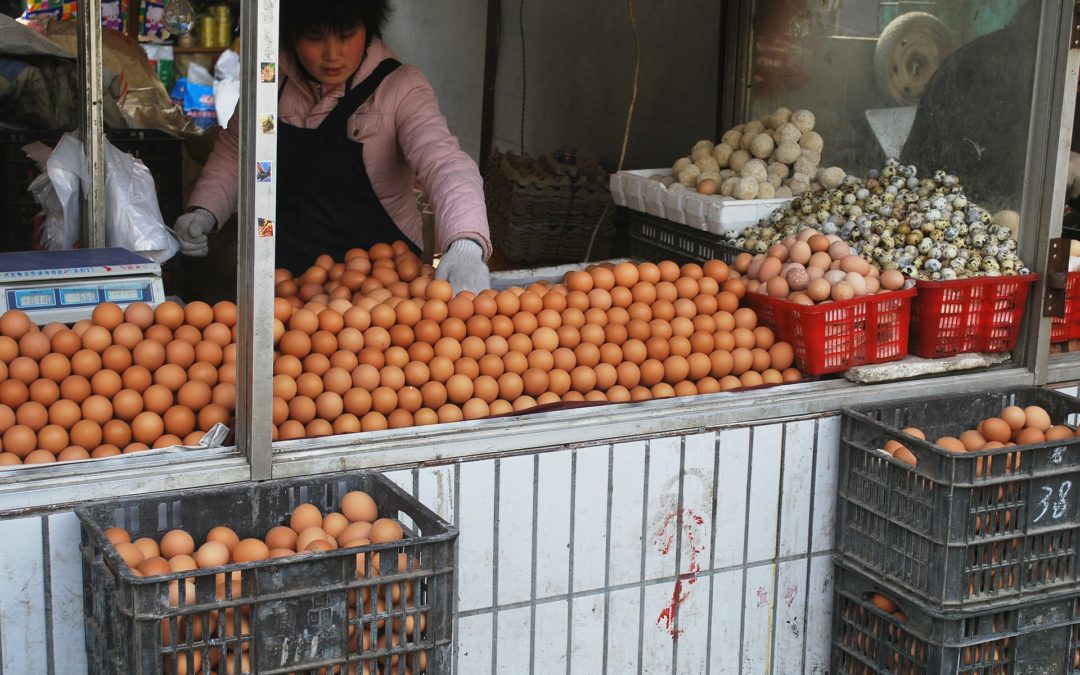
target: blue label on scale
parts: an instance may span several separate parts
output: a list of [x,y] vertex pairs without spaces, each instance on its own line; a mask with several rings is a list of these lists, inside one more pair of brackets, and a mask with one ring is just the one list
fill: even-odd
[[10,305],[22,310],[29,310],[54,307],[56,304],[56,296],[54,291],[50,289],[35,289],[31,290],[24,290],[11,292],[14,297],[14,302],[9,302]]
[[150,289],[148,286],[139,288],[105,288],[105,295],[106,301],[116,303],[129,303],[149,300],[149,293]]
[[88,287],[86,288],[65,288],[60,290],[61,305],[66,307],[99,303],[99,288]]

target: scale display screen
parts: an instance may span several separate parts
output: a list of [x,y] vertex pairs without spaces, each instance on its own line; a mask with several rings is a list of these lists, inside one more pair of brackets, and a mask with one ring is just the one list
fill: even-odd
[[74,288],[72,289],[61,289],[61,305],[74,305],[96,303],[100,300],[97,288]]
[[110,289],[105,289],[106,301],[117,303],[133,302],[143,300],[143,289],[139,288],[120,288]]
[[50,290],[35,290],[31,291],[17,292],[15,296],[15,304],[18,309],[32,309],[55,306],[56,302],[55,294]]

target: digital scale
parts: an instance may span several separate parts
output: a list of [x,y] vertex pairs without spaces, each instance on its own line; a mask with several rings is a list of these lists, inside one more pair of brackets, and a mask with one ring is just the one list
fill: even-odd
[[39,325],[55,322],[71,323],[90,317],[94,307],[103,302],[111,302],[123,306],[136,302],[144,302],[154,307],[165,299],[159,264],[122,248],[104,248],[0,253],[0,311],[20,309]]

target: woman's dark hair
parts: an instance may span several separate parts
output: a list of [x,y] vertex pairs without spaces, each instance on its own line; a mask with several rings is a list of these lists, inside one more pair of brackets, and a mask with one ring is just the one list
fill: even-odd
[[280,35],[283,48],[292,51],[299,39],[305,35],[331,32],[339,34],[361,25],[365,28],[368,41],[375,37],[380,37],[391,12],[390,0],[282,0],[280,16]]

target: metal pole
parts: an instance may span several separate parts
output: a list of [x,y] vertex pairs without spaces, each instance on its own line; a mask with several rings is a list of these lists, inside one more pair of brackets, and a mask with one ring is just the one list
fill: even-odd
[[478,161],[485,175],[493,141],[494,129],[495,88],[499,51],[499,29],[501,18],[501,0],[488,0],[487,25],[485,40],[485,52],[483,86],[481,145]]
[[105,167],[103,151],[103,91],[101,25],[101,11],[99,2],[82,3],[77,14],[79,75],[82,94],[82,113],[79,130],[84,146],[87,173],[89,181],[82,193],[80,216],[81,222],[81,245],[87,248],[101,248],[105,246],[105,222],[104,207]]
[[[249,458],[253,480],[269,479],[272,471],[272,436],[273,321],[276,209],[276,143],[278,74],[278,0],[243,0],[241,6],[241,47],[242,69],[239,115],[240,122],[238,242],[238,296],[239,330],[237,365],[237,445]],[[256,162],[269,163],[270,181],[256,182]]]
[[1038,51],[1034,73],[1035,78],[1031,99],[1033,103],[1028,138],[1027,169],[1021,208],[1020,254],[1023,260],[1043,276],[1037,284],[1021,335],[1022,341],[1017,353],[1023,364],[1034,372],[1036,385],[1047,383],[1051,320],[1043,315],[1042,308],[1050,240],[1061,235],[1073,115],[1076,95],[1077,67],[1080,62],[1080,51],[1072,47],[1074,0],[1046,0],[1043,5],[1041,23],[1036,47]]

